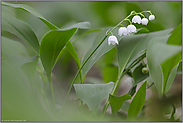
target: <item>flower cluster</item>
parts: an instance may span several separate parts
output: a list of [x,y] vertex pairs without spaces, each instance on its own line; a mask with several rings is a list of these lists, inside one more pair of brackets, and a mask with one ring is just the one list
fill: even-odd
[[[143,11],[145,12],[149,12],[151,15],[149,16],[149,20],[142,14],[143,12],[137,13],[136,12],[132,11],[130,15],[125,19],[118,24],[119,25],[121,25],[123,26],[119,28],[118,33],[119,36],[126,35],[130,35],[132,33],[136,33],[137,31],[136,27],[133,25],[131,24],[134,23],[142,24],[141,23],[143,24],[141,25],[147,25],[149,21],[150,20],[150,21],[155,19],[155,16],[153,15],[152,14],[150,11]],[[109,36],[108,41],[108,45],[112,44],[113,45],[118,44],[118,41],[115,35],[114,37],[112,33],[112,36]],[[120,24],[126,20],[130,22],[130,25],[127,26],[127,28],[122,25],[122,24]],[[129,16],[134,15],[135,12],[135,15],[132,19],[132,22],[127,18],[129,17],[131,17]],[[143,16],[142,20],[141,17],[138,15],[142,15]]]

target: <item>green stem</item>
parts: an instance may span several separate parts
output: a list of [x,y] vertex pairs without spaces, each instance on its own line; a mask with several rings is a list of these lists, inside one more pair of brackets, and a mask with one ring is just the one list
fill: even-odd
[[[116,91],[120,81],[123,76],[132,68],[137,64],[145,57],[145,53],[143,54],[131,63],[131,64],[122,74],[121,72],[121,76],[120,74],[116,82],[115,81],[115,85],[111,94],[112,95],[114,95]],[[102,111],[102,118],[103,118],[107,109],[109,105],[109,97],[106,102]]]
[[51,78],[49,82],[51,91],[53,103],[55,111],[56,111],[56,106],[55,102],[54,93],[52,85]]

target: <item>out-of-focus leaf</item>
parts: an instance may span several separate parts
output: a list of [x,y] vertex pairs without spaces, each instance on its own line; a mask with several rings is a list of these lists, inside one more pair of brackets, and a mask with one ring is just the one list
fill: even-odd
[[40,49],[40,57],[45,70],[49,80],[51,79],[51,73],[52,69],[54,66],[56,62],[56,60],[59,54],[62,49],[70,39],[75,33],[77,29],[75,28],[68,30],[53,30],[47,33],[42,39]]
[[131,62],[136,55],[138,55],[139,52],[144,51],[147,47],[149,43],[152,38],[161,36],[168,35],[171,30],[172,29],[167,29],[169,30],[165,30],[151,33],[145,34],[141,34],[125,36],[121,39],[118,46],[117,47],[117,52],[118,50],[117,56],[118,54],[119,73],[121,74],[124,70],[126,65],[130,62]]
[[133,78],[136,84],[142,81],[148,77],[149,76],[148,72],[147,74],[142,73],[142,68],[144,67],[141,63],[139,66],[135,68],[135,71],[134,69],[132,76],[133,74]]
[[19,68],[26,63],[30,62],[34,62],[35,60],[36,58],[37,60],[37,56],[29,57],[25,57],[12,55],[4,53],[4,58],[9,65],[15,68]]
[[108,97],[108,96],[111,92],[113,88],[114,84],[113,82],[110,82],[106,84],[74,84],[74,88],[75,88],[77,94],[82,101],[89,106],[90,109],[95,113],[97,113],[98,108],[100,104],[104,99],[104,98]]
[[182,45],[182,22],[172,33],[167,42],[167,44],[178,45]]
[[109,97],[109,102],[111,106],[112,110],[112,114],[113,112],[114,114],[118,112],[121,107],[126,100],[131,99],[131,96],[129,94],[125,94],[125,95],[118,97],[111,95]]
[[139,89],[133,99],[129,107],[127,117],[127,121],[131,121],[135,120],[136,117],[141,110],[145,102],[146,94],[146,86],[147,82],[144,82]]
[[58,27],[57,27],[47,20],[33,8],[27,5],[23,4],[12,4],[4,2],[0,3],[4,6],[7,6],[20,9],[24,9],[23,10],[28,12],[37,17],[42,21],[51,29],[58,29]]
[[111,81],[115,82],[117,80],[118,74],[118,68],[116,66],[110,65],[106,65],[103,69],[103,78],[105,82],[110,82]]
[[[181,56],[180,56],[182,51],[181,46],[174,45],[170,45],[166,44],[166,42],[168,38],[168,36],[162,36],[164,37],[155,38],[154,37],[148,46],[147,51],[147,61],[149,68],[149,73],[156,87],[160,94],[161,95],[165,94],[168,90],[172,83],[175,76],[176,68],[175,69],[174,68],[180,61],[181,60]],[[173,68],[175,70],[172,71]],[[168,85],[167,87],[165,86]]]
[[9,32],[17,36],[23,40],[28,42],[37,53],[38,55],[39,53],[39,42],[37,37],[33,30],[32,30],[28,24],[22,21],[17,19],[14,17],[4,9],[3,8],[2,17],[2,30],[8,31]]
[[[6,60],[2,60],[2,76],[1,84],[2,90],[1,88],[2,107],[2,111],[1,120],[10,120],[21,119],[23,122],[24,120],[29,122],[36,121],[41,121],[46,120],[46,121],[50,120],[54,120],[53,116],[54,118],[53,112],[50,111],[52,110],[48,110],[48,106],[47,106],[42,96],[36,99],[33,95],[31,87],[31,85],[29,82],[28,78],[25,76],[24,71],[21,70],[23,69],[17,68],[16,69],[8,64]],[[41,97],[42,101],[41,104],[39,101]],[[37,80],[35,83],[38,82]],[[35,91],[38,92],[38,90]]]
[[8,38],[6,38],[2,36],[1,39],[1,49],[2,53],[5,53],[18,56],[28,56],[28,54],[26,48],[19,42],[11,40]]
[[38,63],[38,59],[39,59],[37,55],[36,58],[30,62],[28,62],[22,65],[21,67],[24,72],[27,76],[29,79],[31,83],[32,81],[33,80],[36,69],[37,63]]
[[182,60],[179,64],[178,68],[177,69],[177,74],[182,74]]

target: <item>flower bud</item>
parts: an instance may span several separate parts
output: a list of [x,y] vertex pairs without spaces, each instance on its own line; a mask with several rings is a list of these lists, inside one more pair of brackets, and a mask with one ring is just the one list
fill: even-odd
[[149,18],[149,20],[154,20],[155,18],[155,16],[154,15],[150,15]]
[[136,23],[140,24],[141,22],[141,17],[137,15],[132,18],[132,23]]
[[149,69],[145,67],[142,69],[142,73],[147,74],[149,71]]
[[147,18],[143,18],[142,20],[142,24],[145,25],[149,24],[148,23],[148,19]]
[[127,28],[125,27],[120,27],[118,33],[119,36],[123,35],[127,35],[128,31],[127,33]]
[[136,27],[133,25],[128,25],[127,28],[128,34],[132,34],[130,33],[135,32],[136,34],[137,30],[136,32]]

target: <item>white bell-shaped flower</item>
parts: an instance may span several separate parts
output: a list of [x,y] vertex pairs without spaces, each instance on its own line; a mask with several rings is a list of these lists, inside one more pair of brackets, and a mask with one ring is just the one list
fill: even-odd
[[108,41],[108,45],[112,44],[113,45],[118,44],[118,40],[117,40],[116,36],[109,36]]
[[128,25],[127,28],[128,34],[131,34],[132,32],[136,33],[137,31],[136,27],[133,25]]
[[154,15],[150,15],[149,18],[149,20],[154,20],[155,18],[155,16]]
[[149,24],[148,23],[148,19],[147,18],[143,18],[142,20],[142,24],[145,25]]
[[125,27],[120,27],[118,31],[118,35],[120,36],[123,35],[127,35],[128,31],[127,33],[127,28]]
[[141,22],[141,17],[137,15],[135,15],[132,19],[132,23],[136,23],[140,24]]

